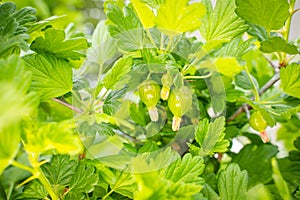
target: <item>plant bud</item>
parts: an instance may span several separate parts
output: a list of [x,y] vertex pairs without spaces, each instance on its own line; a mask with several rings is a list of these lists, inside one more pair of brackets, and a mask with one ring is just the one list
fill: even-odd
[[170,87],[171,87],[173,83],[173,79],[170,73],[168,72],[166,73],[162,76],[161,81],[163,86],[161,91],[161,95],[160,93],[162,99],[165,100],[167,100],[169,96],[170,92]]

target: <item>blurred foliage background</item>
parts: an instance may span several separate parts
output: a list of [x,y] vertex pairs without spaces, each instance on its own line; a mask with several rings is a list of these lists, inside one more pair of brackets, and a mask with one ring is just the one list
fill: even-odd
[[38,20],[46,19],[54,15],[61,16],[66,15],[59,22],[61,26],[66,27],[71,22],[75,24],[76,28],[80,30],[86,34],[91,34],[97,24],[100,20],[105,19],[105,15],[103,11],[103,1],[101,0],[57,0],[53,1],[43,0],[2,0],[2,2],[14,2],[17,6],[18,10],[23,7],[29,6],[33,7],[37,9],[37,14]]

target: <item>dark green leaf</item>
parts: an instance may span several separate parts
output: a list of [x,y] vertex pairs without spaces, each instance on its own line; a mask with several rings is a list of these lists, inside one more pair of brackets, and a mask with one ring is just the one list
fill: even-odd
[[49,182],[52,186],[54,191],[58,195],[62,194],[63,190],[68,186],[71,180],[71,179],[75,172],[77,166],[77,162],[75,160],[71,160],[69,155],[56,155],[50,160],[52,161],[41,166],[42,170]]
[[85,38],[78,38],[66,39],[65,31],[61,30],[51,29],[47,29],[45,32],[45,36],[43,37],[39,37],[34,40],[30,47],[32,50],[38,53],[48,53],[53,54],[58,57],[66,59],[79,60],[82,56],[83,58],[84,54],[79,52],[88,48],[88,44]]
[[292,44],[287,43],[283,38],[279,37],[273,37],[269,39],[262,42],[261,45],[260,50],[266,53],[279,52],[277,53],[284,52],[288,54],[298,54],[298,50],[296,46]]
[[221,172],[218,181],[218,185],[220,196],[220,200],[231,200],[246,199],[246,195],[248,182],[248,178],[247,171],[243,170],[242,172],[237,164],[229,164],[229,165],[225,170]]
[[265,144],[257,146],[258,145],[249,144],[244,147],[239,153],[236,157],[234,157],[232,161],[239,164],[240,168],[243,170],[247,170],[249,175],[249,187],[251,187],[257,184],[258,183],[268,183],[272,178],[272,173],[271,158],[275,156],[278,152],[278,148],[275,146],[269,144]]
[[48,193],[46,189],[38,180],[35,180],[32,182],[27,186],[26,186],[24,190],[20,195],[15,198],[17,199],[27,200],[37,199],[35,200],[47,199]]
[[68,193],[66,194],[65,199],[66,200],[82,199],[85,195],[85,194],[93,191],[95,186],[98,182],[98,173],[96,173],[96,171],[93,166],[86,166],[83,164],[79,164],[74,175],[71,180],[69,187]]

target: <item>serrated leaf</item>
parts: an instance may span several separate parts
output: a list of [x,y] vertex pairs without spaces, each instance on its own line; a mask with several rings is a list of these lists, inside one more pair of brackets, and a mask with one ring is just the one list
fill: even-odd
[[220,73],[228,77],[232,78],[237,74],[242,71],[243,68],[242,67],[238,62],[236,58],[232,57],[225,57],[221,58],[216,58],[214,62],[214,64],[216,68],[215,70]]
[[154,26],[154,21],[155,17],[154,14],[150,8],[145,5],[145,4],[140,1],[142,0],[132,0],[131,2],[142,24],[144,28],[148,29]]
[[295,97],[300,98],[300,65],[295,63],[291,63],[293,64],[287,66],[280,69],[281,87],[283,88],[284,92],[290,95]]
[[289,5],[287,1],[288,0],[266,0],[262,1],[260,0],[236,0],[237,9],[236,10],[237,15],[238,15],[244,19],[248,22],[261,26],[265,27],[269,32],[272,30],[277,30],[284,26],[285,21],[286,21],[289,16]]
[[135,191],[137,186],[135,181],[135,177],[130,173],[128,173],[124,171],[115,170],[112,172],[114,172],[116,179],[109,183],[112,190],[113,190],[118,193],[130,198],[133,198],[134,194]]
[[86,195],[84,194],[89,193],[93,191],[98,182],[98,174],[93,166],[85,166],[84,164],[80,163],[77,168],[75,173],[71,180],[69,187],[69,189],[64,199],[67,200],[81,199]]
[[58,195],[62,194],[64,189],[68,186],[75,172],[77,166],[77,162],[75,160],[71,160],[69,155],[56,155],[52,157],[51,162],[45,164],[41,166],[41,169],[49,182],[52,186],[53,187],[53,191]]
[[236,15],[234,11],[235,7],[235,0],[227,0],[225,1],[221,0],[217,0],[216,5],[214,9],[212,8],[212,4],[210,0],[201,1],[205,4],[207,12],[205,16],[202,20],[202,24],[200,28],[200,32],[202,36],[207,42],[204,48],[209,51],[220,44],[224,43],[229,41],[235,37],[246,31],[248,27],[245,25],[245,21]]
[[105,99],[103,103],[103,109],[104,113],[111,115],[115,114],[118,111],[121,104],[122,103],[121,100],[124,96],[126,93],[127,87],[125,87],[120,90],[111,91]]
[[[251,90],[253,89],[253,85],[252,85],[251,81],[247,75],[246,72],[243,72],[239,74],[235,77],[235,82],[237,86],[243,89],[247,90]],[[250,75],[252,80],[254,83],[256,88],[259,88],[259,86],[256,79],[251,75]]]
[[38,154],[46,152],[50,150],[54,150],[61,154],[77,154],[82,151],[82,146],[81,141],[77,134],[74,133],[75,122],[70,120],[71,121],[51,122],[39,125],[35,124],[31,124],[29,121],[24,128],[24,131],[26,135],[25,150],[26,148],[27,152],[38,153]]
[[147,173],[141,174],[136,175],[138,184],[139,185],[138,190],[135,194],[135,199],[178,199],[182,200],[187,199],[194,199],[191,197],[195,194],[199,193],[203,186],[204,180],[198,176],[204,171],[204,166],[203,159],[197,156],[192,158],[191,154],[186,154],[182,159],[180,158],[175,161],[168,166],[156,172]]
[[271,158],[273,158],[278,152],[278,148],[275,146],[268,144],[263,144],[258,146],[253,144],[248,144],[250,145],[247,145],[241,150],[237,156],[233,158],[232,162],[239,164],[240,168],[243,170],[247,170],[247,171],[249,175],[249,187],[253,186],[259,183],[268,183],[272,178],[272,173]]
[[123,88],[126,83],[128,83],[129,79],[128,72],[129,74],[132,64],[132,58],[130,57],[122,57],[124,58],[120,58],[114,65],[105,75],[103,79],[103,84],[107,90],[108,89],[115,90],[119,90]]
[[35,180],[30,183],[30,184],[25,187],[23,192],[15,198],[17,199],[21,199],[23,200],[26,199],[46,199],[48,195],[48,193],[46,189],[38,180]]
[[202,121],[200,121],[197,130],[195,134],[195,138],[197,142],[200,146],[200,152],[199,152],[201,156],[211,155],[215,152],[223,152],[227,151],[227,147],[229,146],[229,142],[228,140],[224,140],[225,134],[224,132],[225,128],[224,129],[225,123],[225,119],[224,117],[220,117],[215,120],[215,121],[211,123],[206,119]]
[[28,71],[32,72],[32,77],[33,81],[31,86],[31,90],[39,92],[43,100],[49,99],[63,95],[72,90],[72,67],[69,62],[63,59],[53,56],[49,54],[30,54],[23,57],[27,67]]
[[36,10],[30,7],[25,7],[19,10],[16,10],[16,5],[12,2],[6,2],[1,4],[0,5],[0,44],[1,42],[0,51],[0,57],[6,57],[12,54],[19,54],[20,49],[24,50],[28,50],[28,45],[26,41],[30,36],[26,33],[28,29],[28,24],[37,20],[35,15]]
[[220,200],[229,200],[246,199],[246,196],[248,181],[247,171],[243,170],[242,172],[237,164],[229,164],[229,165],[225,170],[221,172],[218,181],[218,185],[220,196]]
[[205,12],[205,9],[202,3],[194,3],[188,4],[188,0],[175,1],[173,0],[166,0],[165,3],[160,6],[157,11],[157,15],[155,19],[155,23],[160,30],[168,36],[173,37],[182,33],[186,32],[193,31],[200,27],[201,23],[200,22],[200,18],[204,16]]
[[171,164],[165,169],[161,170],[160,173],[163,177],[175,183],[177,182],[188,183],[199,184],[200,186],[202,182],[202,178],[198,177],[203,173],[205,167],[204,162],[202,158],[198,156],[192,157],[192,155],[191,154],[187,154],[181,159],[179,159]]
[[288,43],[281,37],[273,37],[269,39],[262,42],[260,48],[260,50],[266,53],[279,52],[277,53],[284,52],[292,55],[294,54],[298,54],[298,50],[296,46],[292,44]]
[[66,35],[64,31],[65,30],[61,30],[51,29],[52,28],[45,30],[45,36],[36,38],[32,43],[30,47],[31,49],[32,50],[38,53],[48,53],[53,54],[58,57],[66,59],[79,60],[82,56],[83,58],[84,54],[79,52],[88,48],[88,44],[85,38],[78,38],[66,39]]
[[253,49],[255,45],[253,44],[255,40],[255,39],[252,38],[245,41],[241,38],[237,37],[228,43],[222,48],[220,50],[217,54],[218,57],[241,57],[247,53],[252,49]]
[[109,20],[109,31],[112,37],[118,40],[117,45],[124,51],[135,51],[140,49],[144,47],[145,40],[142,25],[132,9],[128,7],[124,7],[124,5],[119,5],[115,2],[109,2],[106,6],[106,14]]

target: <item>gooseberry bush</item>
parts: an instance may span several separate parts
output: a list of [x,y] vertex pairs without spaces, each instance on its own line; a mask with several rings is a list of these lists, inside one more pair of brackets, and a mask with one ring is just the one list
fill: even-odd
[[300,86],[299,41],[290,41],[291,20],[298,10],[295,6],[296,0],[217,0],[214,5],[210,0],[195,1],[183,0],[134,0],[128,1],[108,0],[103,3],[107,19],[99,22],[92,35],[81,33],[72,23],[66,27],[60,26],[65,16],[55,16],[42,20],[37,20],[35,9],[30,7],[18,8],[11,2],[0,2],[0,199],[50,199],[54,200],[109,199],[163,200],[167,199],[228,200],[261,199],[265,200],[280,199],[300,199],[300,105]]

